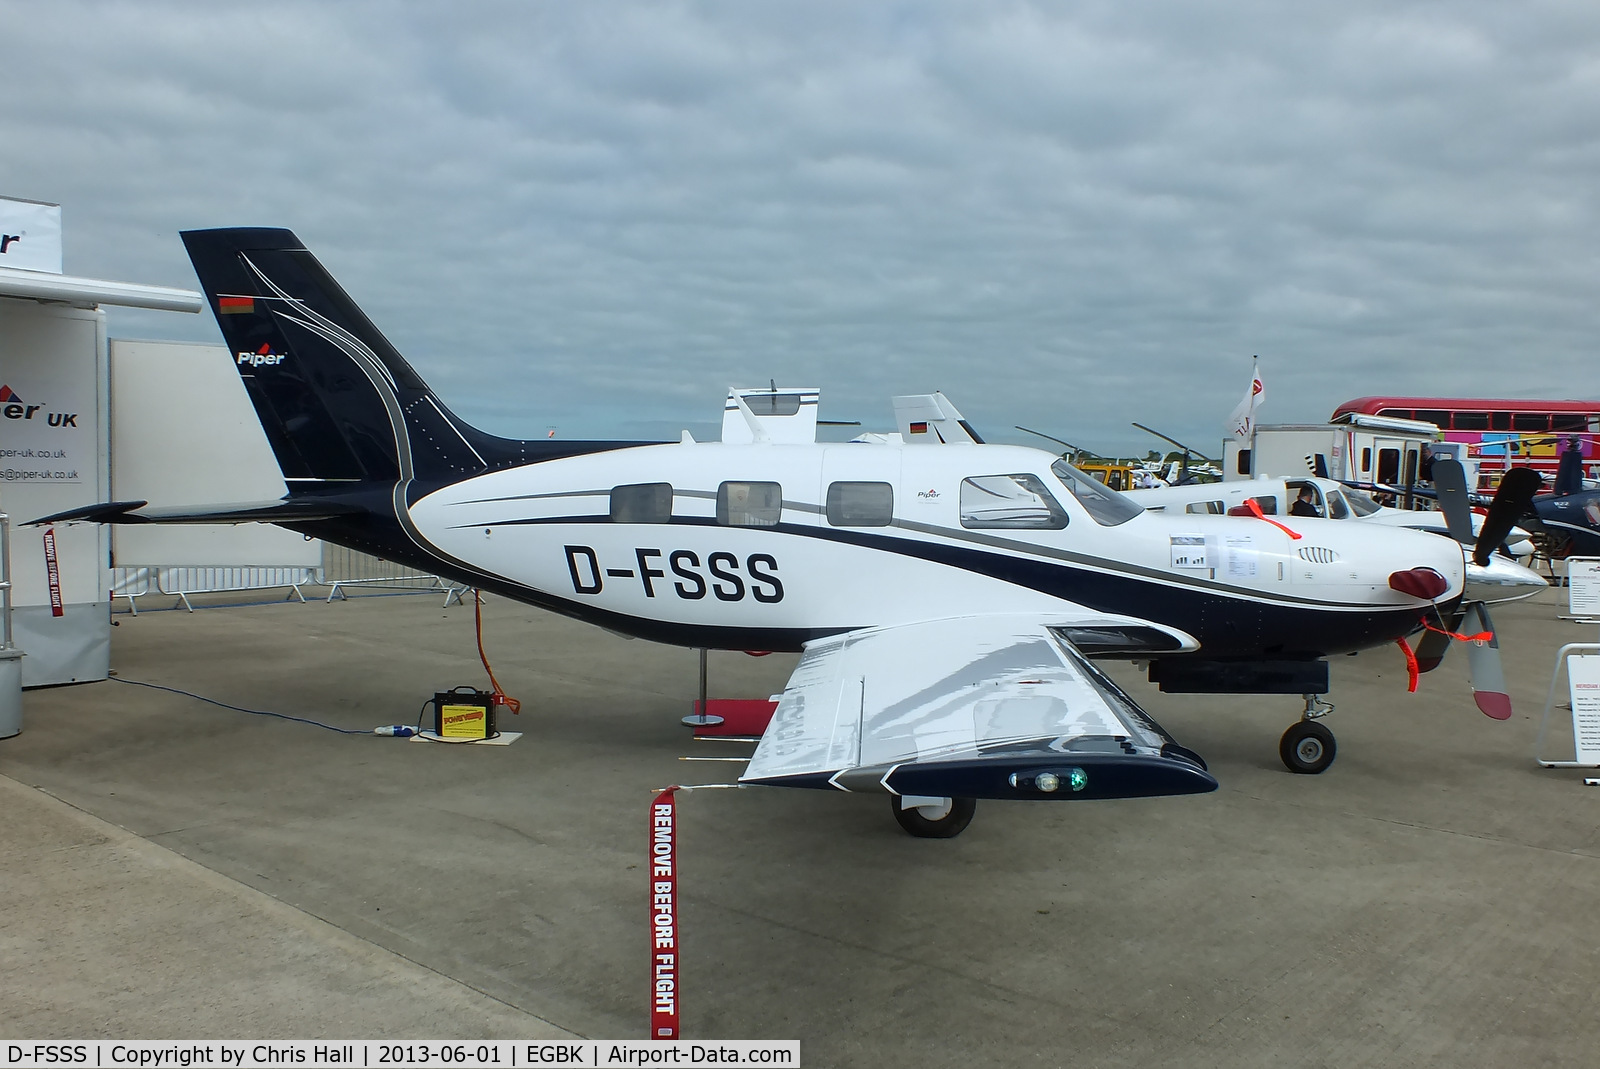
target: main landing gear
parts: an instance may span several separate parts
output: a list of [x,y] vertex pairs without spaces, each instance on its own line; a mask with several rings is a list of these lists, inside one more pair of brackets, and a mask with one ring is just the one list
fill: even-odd
[[931,798],[903,796],[892,796],[890,800],[893,813],[900,826],[912,836],[926,838],[951,838],[963,831],[972,820],[976,807],[976,798]]
[[1280,757],[1289,771],[1299,774],[1318,774],[1324,771],[1333,763],[1336,753],[1336,743],[1332,732],[1317,721],[1335,708],[1332,704],[1321,700],[1319,695],[1308,693],[1304,695],[1306,706],[1301,720],[1289,727],[1280,740]]

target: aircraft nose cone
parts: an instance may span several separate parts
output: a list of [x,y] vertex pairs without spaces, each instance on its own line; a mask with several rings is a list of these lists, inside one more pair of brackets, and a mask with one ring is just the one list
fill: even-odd
[[1478,565],[1469,559],[1467,563],[1467,578],[1468,596],[1476,600],[1493,601],[1507,601],[1528,597],[1549,586],[1548,581],[1533,570],[1496,553],[1486,565]]
[[1392,589],[1419,599],[1432,601],[1444,594],[1449,588],[1449,581],[1437,571],[1428,567],[1416,567],[1397,571],[1390,574],[1388,584]]

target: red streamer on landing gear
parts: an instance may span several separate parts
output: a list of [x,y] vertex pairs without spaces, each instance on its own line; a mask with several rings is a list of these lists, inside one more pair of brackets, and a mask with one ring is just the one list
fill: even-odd
[[679,1036],[679,947],[676,889],[677,856],[676,849],[675,787],[668,787],[656,797],[651,808],[648,866],[650,874],[651,930],[651,985],[650,1038],[657,1040],[676,1040]]
[[1415,654],[1411,647],[1404,637],[1396,638],[1397,644],[1404,654],[1409,677],[1408,692],[1416,692],[1420,674],[1419,665]]

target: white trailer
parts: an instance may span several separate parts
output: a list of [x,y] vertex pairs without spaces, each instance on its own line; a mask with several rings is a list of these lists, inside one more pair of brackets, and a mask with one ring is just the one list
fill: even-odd
[[[1467,464],[1466,456],[1456,456],[1453,443],[1441,443],[1439,427],[1429,422],[1349,413],[1330,424],[1268,425],[1258,426],[1251,440],[1229,439],[1224,442],[1224,481],[1272,476],[1291,477],[1313,475],[1345,481],[1403,487],[1418,483],[1422,464],[1422,447],[1427,444],[1436,459],[1451,455]],[[1475,482],[1475,471],[1468,471],[1469,486]]]

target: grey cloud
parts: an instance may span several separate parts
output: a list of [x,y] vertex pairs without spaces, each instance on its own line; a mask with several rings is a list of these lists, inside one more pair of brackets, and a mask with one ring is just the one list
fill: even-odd
[[[822,386],[826,414],[885,422],[889,393],[943,388],[985,428],[1034,425],[1104,448],[1144,448],[1133,418],[1213,446],[1259,352],[1270,395],[1263,419],[1319,419],[1347,397],[1378,391],[1592,396],[1600,12],[1582,4],[1397,4],[781,4],[0,4],[15,60],[2,69],[0,192],[64,202],[69,271],[179,285],[191,280],[175,231],[202,225],[292,226],[459,412],[501,433],[607,434],[713,421],[726,385],[780,379]],[[118,311],[114,331],[143,336],[215,337],[211,323]]]

